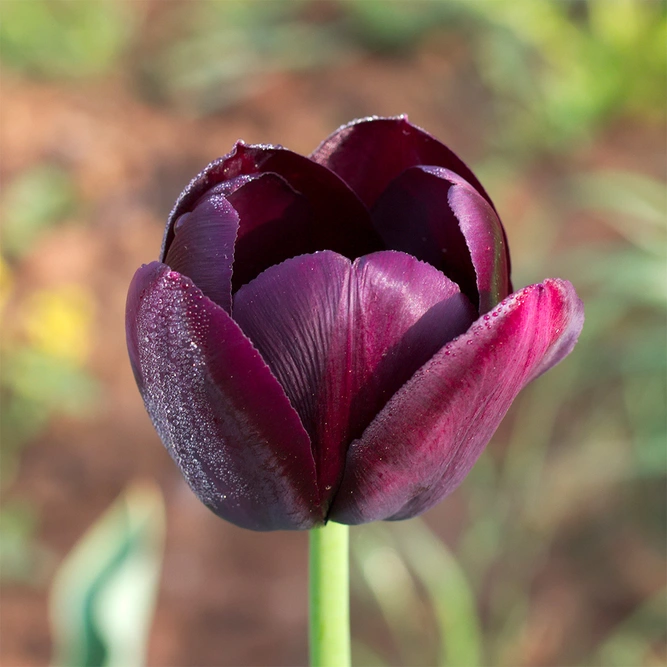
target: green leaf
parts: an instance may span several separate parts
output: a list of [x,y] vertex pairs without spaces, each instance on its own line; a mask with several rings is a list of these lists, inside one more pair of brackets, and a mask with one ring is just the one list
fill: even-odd
[[153,484],[134,482],[94,524],[66,558],[56,576],[50,598],[50,612],[55,648],[54,665],[62,667],[135,667],[143,665],[159,579],[164,537],[164,509],[161,494]]
[[464,571],[448,548],[432,532],[422,520],[414,519],[394,526],[393,531],[409,564],[423,584],[431,599],[439,625],[441,646],[439,665],[451,667],[473,667],[484,664],[482,638],[475,596]]
[[[51,554],[36,540],[36,533],[38,521],[35,510],[29,502],[13,499],[4,502],[0,516],[0,577],[2,581],[16,582],[31,586],[40,586],[44,584],[46,572],[51,564]],[[3,469],[5,463],[3,455]]]
[[11,257],[21,256],[31,249],[39,234],[50,226],[60,221],[74,209],[76,202],[75,191],[71,176],[65,171],[52,165],[43,164],[22,173],[6,187],[2,199],[2,215],[3,219],[2,236],[3,251]]
[[[421,664],[432,661],[432,656],[425,654],[425,647],[423,625],[421,621],[423,604],[414,577],[396,548],[391,543],[391,536],[387,530],[379,524],[371,524],[354,531],[351,543],[352,553],[363,581],[372,595],[385,621],[403,664]],[[376,660],[364,658],[358,660],[359,664],[377,664]]]
[[111,0],[32,0],[20,1],[2,3],[3,20],[0,24],[0,54],[5,64],[36,75],[55,77],[80,77],[108,73],[128,44],[133,28],[132,14],[124,3]]
[[573,195],[574,203],[585,209],[597,210],[605,214],[606,222],[638,247],[657,254],[662,258],[667,240],[667,202],[664,184],[637,173],[610,170],[578,175],[574,181]]
[[646,661],[656,646],[660,645],[664,636],[665,624],[665,601],[667,594],[667,589],[662,589],[652,596],[646,599],[639,607],[617,626],[601,644],[598,649],[595,664],[603,665],[611,667],[625,667],[629,665],[660,664],[660,659],[655,651],[655,662]]
[[58,411],[77,417],[85,415],[96,405],[100,392],[99,384],[86,371],[67,362],[26,346],[22,346],[13,349],[12,357],[5,360],[0,377],[0,385],[26,401],[44,408],[47,412]]

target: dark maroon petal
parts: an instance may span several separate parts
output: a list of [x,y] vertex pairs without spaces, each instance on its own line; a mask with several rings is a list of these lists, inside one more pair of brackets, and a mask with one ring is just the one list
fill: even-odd
[[192,213],[184,213],[175,223],[175,237],[169,248],[165,261],[172,269],[190,278],[205,295],[227,311],[231,313],[231,294],[232,264],[234,260],[234,246],[239,225],[239,217],[234,207],[221,195],[213,195],[201,201]]
[[559,280],[548,280],[543,283],[526,288],[505,299],[495,310],[479,319],[465,334],[448,344],[417,372],[386,405],[359,440],[352,443],[348,452],[344,476],[328,517],[338,522],[355,524],[384,519],[402,519],[414,516],[430,508],[455,488],[466,475],[493,434],[512,401],[523,386],[566,356],[573,348],[583,324],[583,307],[570,283]]
[[409,122],[406,115],[388,118],[373,117],[354,121],[340,128],[324,141],[311,155],[311,159],[329,168],[337,174],[350,186],[370,209],[391,181],[408,168],[421,165],[432,165],[446,168],[460,175],[467,181],[493,206],[491,200],[471,170],[448,148],[425,131]]
[[389,248],[406,252],[440,269],[460,286],[462,291],[478,307],[481,314],[487,312],[509,294],[509,275],[508,256],[502,226],[495,212],[489,204],[477,191],[458,175],[447,169],[426,166],[409,168],[391,182],[376,202],[372,214],[375,226]]
[[126,317],[127,341],[134,372],[148,412],[162,440],[197,496],[218,515],[239,526],[256,530],[305,529],[321,524],[323,519],[309,439],[283,390],[254,347],[224,310],[205,297],[189,279],[156,262],[138,269],[129,291]]
[[[192,210],[200,199],[212,188],[225,189],[225,183],[241,177],[272,173],[276,174],[286,181],[293,190],[306,198],[312,210],[311,234],[312,244],[308,249],[309,253],[323,249],[331,249],[351,259],[383,248],[382,242],[373,228],[368,211],[351,189],[334,173],[310,159],[278,146],[250,145],[239,142],[230,153],[207,166],[188,186],[180,196],[168,220],[161,257],[165,256],[173,240],[174,234],[173,227],[176,220],[183,214]],[[267,264],[274,265],[294,255],[292,251],[285,255],[285,244],[276,245],[274,254]]]
[[474,309],[451,281],[432,267],[402,253],[380,252],[352,262],[340,255],[328,251],[294,258],[267,270],[237,293],[234,300],[234,318],[256,346],[284,388],[312,439],[320,488],[330,492],[323,502],[330,498],[340,480],[347,444],[361,433],[386,402],[434,352],[469,326],[474,317]]
[[349,337],[350,321],[348,302],[350,287],[350,260],[331,252],[322,252],[292,259],[269,269],[235,293],[233,309],[234,318],[259,351],[284,389],[312,440],[319,484],[325,504],[341,476],[345,453],[342,447],[346,437],[349,418],[349,397],[351,389]]
[[509,251],[503,227],[495,211],[467,181],[447,170],[436,167],[423,167],[424,171],[451,181],[453,185],[449,191],[449,205],[459,222],[460,228],[470,252],[476,276],[477,289],[479,294],[479,313],[484,315],[510,294],[512,290],[510,279]]
[[404,383],[445,344],[468,329],[476,317],[476,311],[454,282],[431,266],[403,253],[386,251],[358,259],[353,265],[357,291],[354,306],[354,347],[356,351],[355,372],[357,383],[353,397],[350,434],[352,438],[360,437],[370,422]]
[[234,292],[275,263],[276,257],[284,258],[304,254],[319,249],[315,232],[316,224],[312,208],[307,198],[293,189],[282,177],[272,173],[267,173],[252,178],[229,195],[229,201],[238,212],[241,222],[236,246],[232,284]]

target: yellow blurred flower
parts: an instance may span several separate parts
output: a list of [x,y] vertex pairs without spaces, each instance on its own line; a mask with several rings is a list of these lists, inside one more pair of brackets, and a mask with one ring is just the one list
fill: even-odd
[[32,346],[50,356],[82,366],[90,351],[92,322],[94,311],[94,303],[92,293],[77,285],[67,285],[51,289],[37,291],[28,298],[23,307],[23,318],[24,330]]

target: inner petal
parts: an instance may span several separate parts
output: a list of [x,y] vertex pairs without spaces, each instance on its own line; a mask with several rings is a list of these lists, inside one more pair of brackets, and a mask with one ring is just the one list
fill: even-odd
[[405,170],[418,165],[437,165],[461,175],[492,205],[489,197],[471,170],[447,147],[425,131],[409,122],[406,115],[387,118],[371,118],[354,121],[340,128],[324,141],[310,156],[313,160],[326,166],[340,176],[357,194],[370,209],[390,183]]
[[433,267],[405,253],[386,251],[367,256],[356,260],[353,267],[357,296],[355,304],[353,337],[355,386],[350,419],[350,439],[360,437],[368,424],[405,382],[445,344],[468,329],[476,317],[476,312],[469,300],[460,291],[459,286]]
[[407,252],[439,268],[460,286],[462,291],[479,309],[479,314],[484,314],[510,293],[509,263],[503,228],[495,212],[486,199],[461,177],[448,169],[430,166],[408,168],[390,184],[377,201],[372,211],[374,225],[389,248]]
[[[279,146],[251,145],[238,142],[230,153],[207,166],[183,191],[170,215],[164,237],[161,261],[165,258],[175,237],[174,224],[182,215],[191,211],[204,199],[214,194],[226,197],[240,210],[244,207],[251,231],[242,243],[248,247],[241,250],[245,259],[235,259],[234,276],[234,289],[256,277],[264,268],[277,264],[299,253],[310,253],[327,248],[352,259],[385,247],[372,225],[368,209],[341,178],[324,166]],[[239,230],[239,241],[245,238],[245,231]],[[267,225],[266,235],[258,230]],[[265,243],[264,239],[270,237],[271,243]]]
[[242,177],[245,181],[227,197],[240,216],[240,226],[235,251],[232,290],[236,291],[268,267],[276,263],[276,259],[322,250],[325,246],[319,247],[314,232],[315,222],[312,209],[306,197],[294,190],[281,176],[271,173],[250,177]]
[[402,253],[387,251],[363,257],[353,263],[330,250],[294,258],[269,269],[239,290],[234,299],[234,318],[252,341],[284,388],[312,440],[320,488],[325,504],[329,501],[339,484],[349,443],[360,434],[391,397],[440,347],[467,329],[475,316],[474,309],[456,285],[433,267]]
[[374,225],[389,248],[408,253],[438,268],[460,286],[461,290],[476,305],[478,300],[474,266],[457,218],[449,205],[448,197],[451,183],[416,167],[407,170],[395,179],[378,199],[372,211]]
[[191,213],[186,213],[180,216],[174,226],[174,239],[169,248],[165,261],[172,269],[190,278],[203,293],[229,313],[231,309],[231,296],[232,266],[234,258],[234,244],[239,226],[239,217],[233,206],[221,194],[214,194],[200,202]]

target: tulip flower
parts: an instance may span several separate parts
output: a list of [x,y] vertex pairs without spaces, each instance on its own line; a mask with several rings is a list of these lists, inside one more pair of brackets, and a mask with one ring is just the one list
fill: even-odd
[[140,267],[131,284],[127,304],[127,339],[132,367],[149,415],[166,447],[200,500],[223,519],[252,530],[311,529],[332,521],[343,524],[412,518],[434,506],[461,482],[479,456],[522,387],[564,358],[573,349],[583,324],[583,307],[570,282],[554,278],[513,292],[507,238],[492,201],[470,169],[443,144],[402,117],[366,119],[341,127],[306,158],[280,146],[237,143],[231,152],[207,166],[181,194],[169,218],[159,261]]

